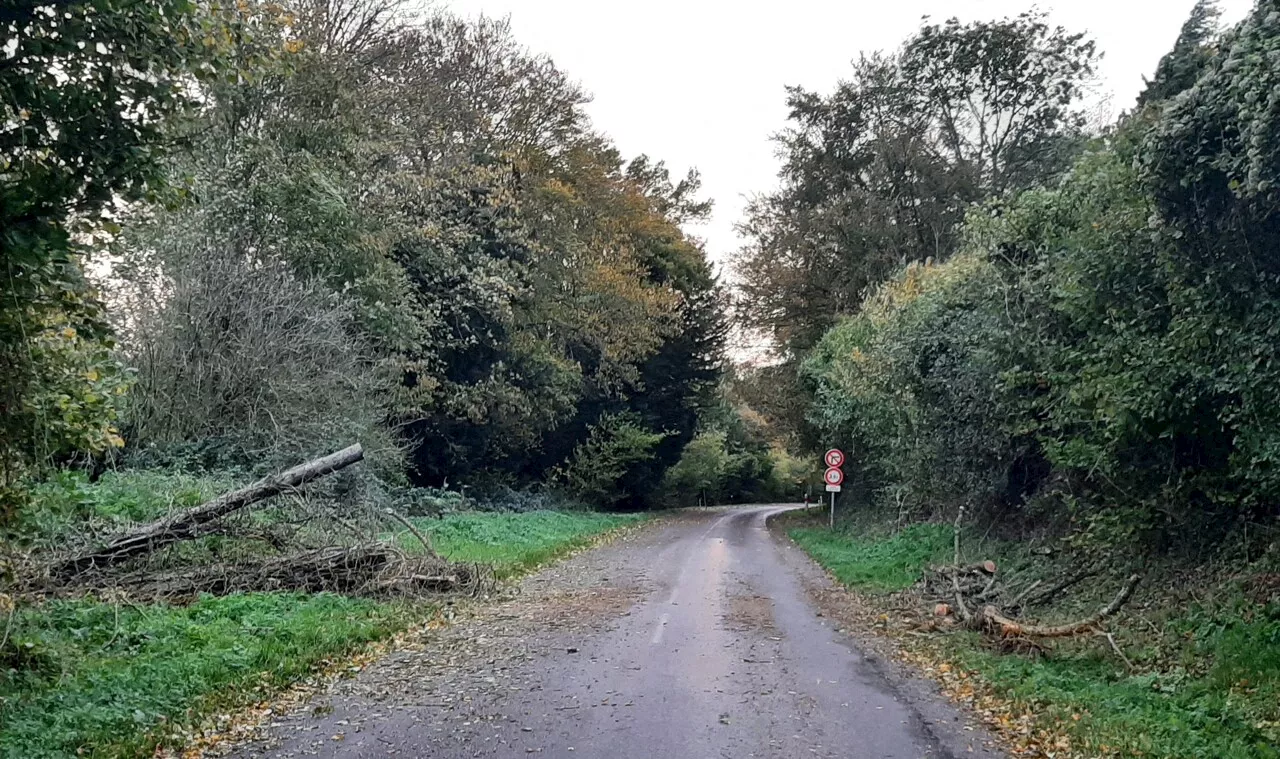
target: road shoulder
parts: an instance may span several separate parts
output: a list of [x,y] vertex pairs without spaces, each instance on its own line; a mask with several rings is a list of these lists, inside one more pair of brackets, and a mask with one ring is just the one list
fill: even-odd
[[456,731],[459,742],[491,740],[504,729],[491,707],[515,690],[537,686],[520,679],[532,660],[552,656],[572,656],[577,640],[615,625],[650,587],[644,573],[626,571],[659,545],[679,515],[654,519],[619,531],[537,571],[525,575],[495,599],[451,603],[451,619],[436,618],[401,638],[387,654],[353,664],[314,687],[305,696],[279,706],[261,705],[236,723],[233,735],[216,736],[182,753],[184,759],[231,756],[240,759],[280,758],[305,756],[404,755],[404,734],[427,725],[431,729]]
[[973,709],[972,704],[954,698],[916,666],[898,642],[882,633],[878,611],[857,594],[844,588],[787,536],[771,519],[768,528],[786,566],[799,578],[814,608],[834,625],[850,647],[859,652],[866,662],[920,717],[933,738],[950,754],[957,757],[1006,757],[1008,744],[988,726],[986,717]]

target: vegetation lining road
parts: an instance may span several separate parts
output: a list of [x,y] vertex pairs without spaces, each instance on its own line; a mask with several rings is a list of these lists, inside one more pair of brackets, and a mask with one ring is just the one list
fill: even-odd
[[[199,723],[203,717],[253,701],[434,615],[438,603],[424,600],[382,601],[329,594],[243,593],[220,597],[204,596],[187,605],[133,603],[127,598],[110,596],[57,600],[19,607],[10,619],[0,671],[0,759],[151,756],[156,746],[182,744],[185,728]],[[636,524],[644,517],[590,513],[541,511],[525,513],[461,513],[417,520],[443,554],[458,561],[491,563],[504,576],[532,569],[617,528]],[[136,474],[109,477],[98,487],[76,482],[44,492],[51,521],[69,506],[58,498],[72,498],[102,516],[127,514],[144,519],[169,503],[197,500],[219,486],[194,477]]]
[[[778,187],[751,200],[730,294],[689,226],[711,213],[695,171],[681,176],[644,154],[626,159],[586,114],[589,96],[547,58],[522,48],[505,21],[459,18],[407,0],[71,0],[32,1],[0,11],[0,282],[0,686],[7,717],[47,692],[46,713],[20,711],[31,744],[132,739],[218,688],[296,669],[397,626],[378,601],[244,593],[287,588],[371,594],[463,583],[459,565],[409,556],[356,543],[416,521],[448,551],[517,572],[609,526],[611,517],[434,517],[461,511],[648,510],[674,505],[792,499],[820,449],[848,449],[848,511],[871,515],[853,542],[811,532],[796,535],[849,583],[883,592],[909,585],[948,524],[963,526],[970,562],[993,557],[1027,591],[990,602],[978,569],[951,561],[959,619],[985,618],[991,646],[1007,646],[1019,618],[1087,620],[1108,596],[1128,601],[1107,639],[1043,641],[1021,626],[1023,659],[966,644],[953,654],[1047,719],[1061,719],[1089,753],[1273,756],[1280,551],[1280,79],[1280,0],[1258,0],[1240,23],[1223,29],[1214,0],[1200,0],[1139,95],[1110,122],[1091,101],[1102,52],[1087,34],[1056,26],[1039,10],[1001,19],[928,19],[897,48],[864,55],[826,93],[789,89]],[[223,491],[358,443],[365,460],[276,500],[183,531],[162,520],[117,554],[108,538]],[[777,360],[729,369],[730,317],[745,335],[761,335]],[[186,673],[194,684],[171,704],[134,686]],[[1113,595],[1119,578],[1146,576],[1137,596]],[[191,601],[191,582],[228,599]],[[101,550],[121,573],[103,582]],[[99,599],[46,601],[51,592]]]
[[[415,520],[423,532],[430,535],[434,548],[450,561],[492,564],[501,578],[522,573],[591,543],[611,531],[635,525],[644,520],[647,516],[575,512],[535,511],[516,514],[474,513],[453,514],[443,519],[426,518]],[[402,535],[401,539],[407,549],[415,548],[410,538]]]
[[[1108,626],[1131,661],[1126,663],[1090,635],[1079,640],[1000,643],[969,632],[929,633],[928,602],[915,587],[929,566],[951,560],[952,531],[949,525],[915,525],[898,532],[867,517],[834,532],[822,526],[821,514],[784,516],[781,525],[792,539],[873,610],[865,630],[891,634],[913,662],[939,677],[971,705],[983,703],[974,692],[985,690],[998,696],[1002,705],[987,704],[987,719],[1009,739],[1025,748],[1088,757],[1138,756],[1167,759],[1271,759],[1280,756],[1280,600],[1267,597],[1267,581],[1275,576],[1257,567],[1218,582],[1203,578],[1177,592],[1168,587],[1187,581],[1171,572],[1150,580],[1159,590]],[[1012,544],[987,542],[980,555],[1031,579],[1039,560]],[[1078,606],[1071,598],[1036,612],[1042,617],[1071,616]],[[923,609],[922,615],[904,614],[903,609]],[[1031,714],[1033,722],[1017,720]]]

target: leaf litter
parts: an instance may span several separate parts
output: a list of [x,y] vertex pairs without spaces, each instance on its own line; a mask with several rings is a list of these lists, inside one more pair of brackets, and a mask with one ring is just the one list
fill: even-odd
[[[514,682],[513,670],[542,651],[545,638],[574,630],[584,632],[627,611],[642,592],[638,582],[620,587],[600,585],[610,567],[595,560],[594,548],[625,539],[660,521],[655,519],[605,533],[561,557],[558,564],[514,579],[491,597],[450,599],[437,607],[423,622],[387,640],[378,642],[345,659],[333,660],[308,677],[280,690],[262,686],[263,697],[241,709],[212,715],[195,728],[174,727],[165,734],[165,744],[183,749],[157,748],[155,759],[211,759],[219,757],[299,756],[313,754],[315,744],[344,740],[370,723],[430,707],[452,714],[463,728],[502,718],[495,713],[476,716],[474,705],[529,685]],[[316,733],[304,746],[274,752],[302,732]],[[338,720],[328,719],[341,711],[360,715]],[[340,731],[319,730],[325,725],[341,727]]]

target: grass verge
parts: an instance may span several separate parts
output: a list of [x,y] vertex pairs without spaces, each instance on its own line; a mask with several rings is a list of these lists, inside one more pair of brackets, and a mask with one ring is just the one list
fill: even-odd
[[[0,594],[0,759],[133,758],[152,756],[158,747],[180,747],[189,729],[210,715],[229,712],[266,697],[312,673],[349,658],[431,616],[436,606],[424,603],[388,603],[329,594],[249,593],[203,598],[189,605],[136,604],[108,599],[51,600],[9,611],[11,599]],[[514,575],[555,559],[615,529],[637,523],[644,517],[543,511],[516,514],[464,513],[417,521],[445,556],[460,561],[492,563],[502,577]],[[158,473],[124,473],[93,484],[72,476],[47,485],[26,529],[45,542],[89,517],[105,523],[148,519],[172,509],[192,505],[225,488],[225,483],[204,478]],[[409,550],[417,545],[412,536],[400,535]]]
[[387,604],[326,594],[251,593],[202,599],[188,606],[138,606],[85,599],[52,601],[17,610],[4,662],[0,662],[0,757],[7,759],[40,759],[58,757],[148,757],[177,727],[190,724],[205,714],[242,703],[247,692],[266,691],[290,683],[327,662],[395,633],[427,612],[420,606]]
[[[1158,595],[1111,625],[1134,665],[1131,670],[1095,640],[1044,642],[1042,649],[1028,653],[1012,651],[976,634],[954,633],[930,637],[895,635],[905,657],[942,679],[945,689],[975,704],[974,689],[994,694],[1002,705],[982,716],[1031,756],[1084,757],[1163,757],[1185,759],[1277,759],[1280,755],[1280,599],[1268,579],[1276,576],[1259,570],[1236,574],[1234,580],[1189,596]],[[893,593],[910,587],[929,563],[949,561],[949,526],[917,525],[894,535],[828,531],[794,517],[783,525],[792,539],[885,620],[893,617]],[[1170,588],[1153,580],[1147,585],[1169,594]]]
[[905,589],[915,583],[928,563],[944,562],[951,538],[949,529],[942,525],[920,524],[909,527],[898,534],[878,538],[860,538],[850,534],[817,527],[791,529],[789,533],[793,540],[845,585],[875,592],[888,592]]
[[[623,527],[635,525],[647,517],[640,515],[625,515],[584,512],[535,511],[522,513],[468,513],[452,514],[440,519],[421,518],[414,520],[418,527],[429,534],[436,549],[445,557],[454,561],[493,564],[499,576],[506,577],[522,573],[588,544],[601,535]],[[417,545],[413,536],[401,534],[399,538],[403,546],[411,550]]]

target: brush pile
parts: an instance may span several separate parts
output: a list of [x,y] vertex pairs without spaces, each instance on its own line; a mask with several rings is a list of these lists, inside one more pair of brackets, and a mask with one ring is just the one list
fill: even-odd
[[[129,529],[32,566],[20,590],[41,595],[73,595],[109,591],[140,600],[182,601],[204,594],[220,595],[252,591],[330,592],[375,597],[409,597],[445,593],[476,595],[491,590],[497,585],[492,570],[486,566],[448,562],[435,551],[429,539],[409,521],[391,511],[362,513],[358,521],[323,510],[302,508],[286,520],[261,518],[253,507],[277,496],[294,495],[305,484],[361,461],[364,451],[359,444],[271,476],[202,504]],[[398,541],[402,527],[423,550],[408,552]]]
[[1047,603],[1094,574],[1088,570],[1078,571],[1047,588],[1042,588],[1043,581],[1035,580],[1018,589],[1005,582],[996,563],[992,561],[965,564],[961,562],[960,534],[964,513],[963,508],[956,518],[953,564],[929,568],[917,589],[920,596],[933,606],[933,619],[921,627],[930,630],[961,628],[975,630],[1005,638],[1056,638],[1090,634],[1106,637],[1115,649],[1114,639],[1099,626],[1103,621],[1117,613],[1132,596],[1142,576],[1135,574],[1128,577],[1110,603],[1088,616],[1061,624],[1047,625],[1029,622],[1021,619],[1028,609]]

